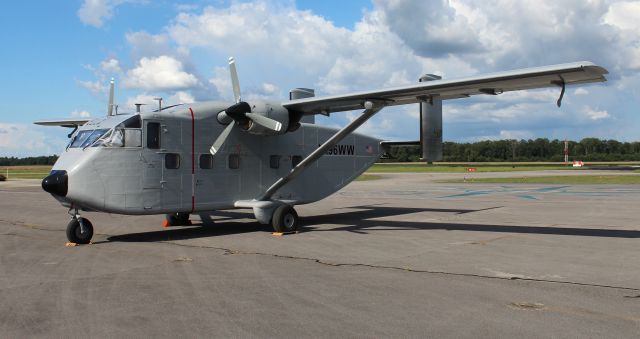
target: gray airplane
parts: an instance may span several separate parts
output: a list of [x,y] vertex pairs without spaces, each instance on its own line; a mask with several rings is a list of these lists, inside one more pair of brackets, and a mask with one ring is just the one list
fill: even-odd
[[[237,208],[251,208],[258,222],[272,225],[275,232],[293,232],[299,227],[299,218],[293,206],[318,201],[341,189],[373,165],[388,146],[402,143],[384,142],[371,136],[352,132],[385,107],[417,103],[421,105],[421,142],[424,161],[442,160],[442,101],[482,94],[495,95],[509,91],[548,87],[560,88],[559,107],[565,91],[565,86],[606,81],[607,70],[590,62],[580,62],[511,71],[452,80],[443,80],[433,75],[423,76],[420,83],[399,87],[315,98],[313,90],[300,88],[290,91],[290,100],[284,102],[261,100],[247,102],[242,100],[234,59],[229,58],[235,103],[211,101],[162,107],[160,99],[158,109],[148,112],[140,112],[140,105],[134,114],[119,114],[113,102],[114,85],[112,79],[107,116],[90,120],[71,120],[37,121],[40,125],[71,127],[70,141],[49,174],[42,182],[42,187],[67,208],[72,217],[66,231],[69,242],[85,244],[91,242],[93,227],[90,221],[80,216],[80,211],[94,211],[131,215],[166,214],[166,225],[190,225],[190,214]],[[313,124],[315,114],[324,114],[363,109],[357,118],[341,129]]]

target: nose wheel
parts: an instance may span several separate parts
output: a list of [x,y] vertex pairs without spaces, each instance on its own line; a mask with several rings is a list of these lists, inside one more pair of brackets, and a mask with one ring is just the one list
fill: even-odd
[[87,244],[90,242],[93,235],[93,227],[91,223],[88,219],[74,216],[68,224],[67,226],[66,233],[68,240],[72,243],[83,244]]

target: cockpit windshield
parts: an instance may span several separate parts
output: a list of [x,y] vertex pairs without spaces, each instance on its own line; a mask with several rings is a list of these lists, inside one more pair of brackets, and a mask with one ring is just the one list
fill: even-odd
[[108,128],[78,131],[71,139],[67,148],[105,147],[121,147],[125,146],[125,136],[130,139],[126,147],[140,147],[141,145],[141,131],[141,120],[138,114],[118,124],[112,128]]
[[72,139],[69,145],[69,148],[74,148],[85,147],[89,146],[106,133],[110,129],[97,129],[95,130],[83,130],[78,132]]

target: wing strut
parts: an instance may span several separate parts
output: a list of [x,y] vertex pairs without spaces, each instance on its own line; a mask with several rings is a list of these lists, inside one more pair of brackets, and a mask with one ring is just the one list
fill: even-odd
[[303,172],[305,168],[309,167],[314,162],[324,155],[329,149],[333,147],[383,108],[384,108],[384,105],[380,103],[375,103],[372,101],[365,101],[364,104],[365,109],[358,118],[340,130],[325,142],[318,148],[306,157],[285,176],[279,179],[270,187],[266,190],[264,194],[257,199],[259,201],[268,201],[276,191]]

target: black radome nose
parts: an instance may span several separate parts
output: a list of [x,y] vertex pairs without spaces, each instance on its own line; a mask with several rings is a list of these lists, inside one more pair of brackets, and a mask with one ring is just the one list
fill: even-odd
[[48,176],[43,179],[42,184],[42,189],[52,194],[64,197],[66,196],[68,189],[68,179],[67,172],[63,170],[53,170]]

